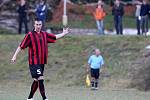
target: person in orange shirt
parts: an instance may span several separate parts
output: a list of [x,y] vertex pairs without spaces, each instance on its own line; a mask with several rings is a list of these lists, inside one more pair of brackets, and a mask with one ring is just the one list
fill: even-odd
[[104,19],[106,15],[106,14],[103,7],[103,2],[104,1],[100,0],[98,1],[98,5],[94,13],[94,15],[95,17],[98,30],[98,34],[100,35],[104,35]]

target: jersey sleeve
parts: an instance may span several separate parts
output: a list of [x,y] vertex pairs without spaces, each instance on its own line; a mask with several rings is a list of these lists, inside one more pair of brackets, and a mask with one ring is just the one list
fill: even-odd
[[56,36],[54,34],[46,33],[47,37],[47,43],[55,43],[56,41]]
[[27,48],[30,44],[31,42],[29,33],[28,35],[27,33],[20,45],[20,48],[23,49]]
[[92,60],[92,55],[88,60],[88,64],[91,64]]

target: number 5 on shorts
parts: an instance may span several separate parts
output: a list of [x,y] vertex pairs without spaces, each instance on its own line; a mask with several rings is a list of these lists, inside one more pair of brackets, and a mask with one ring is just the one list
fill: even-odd
[[41,73],[40,69],[37,69],[37,74],[41,74]]

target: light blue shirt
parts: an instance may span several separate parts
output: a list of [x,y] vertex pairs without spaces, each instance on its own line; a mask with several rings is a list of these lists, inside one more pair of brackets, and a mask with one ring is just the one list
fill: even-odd
[[104,63],[103,57],[101,55],[97,56],[96,55],[92,55],[92,57],[91,55],[88,61],[88,65],[89,64],[91,68],[96,69],[100,69],[101,67]]

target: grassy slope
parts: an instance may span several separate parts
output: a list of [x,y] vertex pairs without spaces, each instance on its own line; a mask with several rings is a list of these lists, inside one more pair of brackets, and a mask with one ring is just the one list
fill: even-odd
[[[125,81],[131,78],[128,76],[128,71],[134,60],[139,57],[139,53],[148,43],[150,38],[141,36],[142,37],[136,36],[103,36],[99,37],[95,36],[66,36],[66,37],[57,41],[57,43],[49,45],[49,62],[47,66],[45,71],[46,81],[53,84],[58,84],[70,86],[71,85],[82,85],[84,84],[85,72],[85,67],[89,56],[92,52],[93,48],[97,47],[100,48],[105,59],[105,61],[107,68],[105,68],[101,78],[103,85],[110,87],[113,85],[125,83]],[[10,64],[10,60],[21,39],[23,39],[23,36],[19,35],[0,35],[0,67],[1,71],[0,76],[0,80],[6,80],[6,81],[10,80],[22,82],[27,82],[26,80],[31,78],[27,67],[28,63],[27,61],[28,57],[27,53],[27,49],[19,54],[18,56],[17,63],[13,65],[14,64]]]

